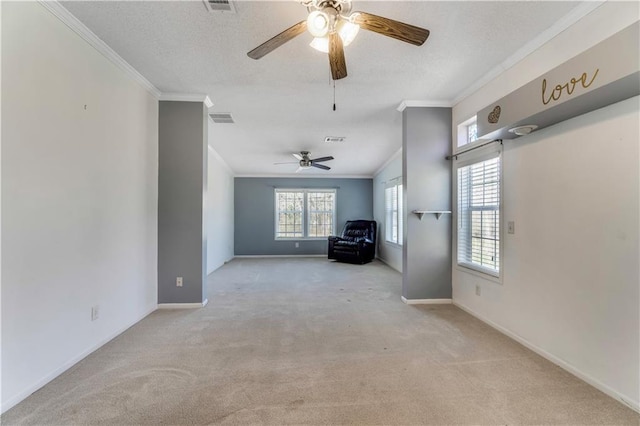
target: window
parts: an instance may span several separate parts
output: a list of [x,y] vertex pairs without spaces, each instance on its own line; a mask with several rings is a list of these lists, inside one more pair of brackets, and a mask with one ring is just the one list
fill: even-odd
[[474,123],[470,124],[466,127],[467,131],[467,143],[471,143],[477,140],[478,139],[477,134],[477,122],[472,122]]
[[299,189],[275,189],[275,239],[284,239],[324,238],[335,234],[336,189],[315,189],[311,190]]
[[499,154],[493,154],[490,158],[475,162],[458,168],[457,173],[458,208],[457,264],[499,277],[500,265],[500,194],[501,166]]
[[458,137],[458,141],[457,146],[460,147],[478,141],[477,126],[477,119],[475,116],[458,125],[457,129]]
[[396,178],[385,188],[385,206],[386,216],[385,235],[386,241],[400,245],[403,245],[403,212],[402,207],[403,203],[402,194],[403,187],[402,184],[397,183],[400,178]]

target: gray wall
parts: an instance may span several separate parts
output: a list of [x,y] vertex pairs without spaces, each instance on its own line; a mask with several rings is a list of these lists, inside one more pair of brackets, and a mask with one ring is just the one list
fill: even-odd
[[274,228],[275,220],[274,191],[275,187],[284,188],[337,188],[337,211],[336,232],[340,233],[346,221],[356,219],[373,219],[373,179],[290,178],[235,178],[234,194],[235,198],[235,255],[302,255],[327,253],[327,240],[299,240],[299,248],[295,247],[295,241],[276,241]]
[[[158,303],[201,303],[204,298],[204,286],[206,282],[206,227],[204,223],[204,195],[207,189],[207,121],[206,108],[202,102],[160,101],[159,106],[159,166],[158,189]],[[183,287],[177,287],[175,279],[183,276]]]
[[403,111],[403,177],[405,221],[403,255],[403,285],[402,294],[407,299],[450,299],[452,294],[451,273],[451,214],[442,215],[438,221],[434,214],[425,214],[421,221],[412,210],[451,210],[451,163],[444,158],[450,152],[452,133],[452,113],[450,108],[415,108],[409,107]]
[[374,217],[378,224],[378,231],[379,235],[377,247],[377,254],[378,258],[397,271],[402,272],[403,247],[392,243],[386,242],[385,238],[386,226],[386,216],[385,191],[387,183],[393,179],[402,176],[402,156],[400,152],[389,164],[374,177],[373,189],[374,193],[373,197],[374,205]]

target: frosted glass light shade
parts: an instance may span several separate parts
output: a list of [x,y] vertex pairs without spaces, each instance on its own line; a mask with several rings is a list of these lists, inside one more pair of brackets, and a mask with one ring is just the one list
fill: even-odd
[[[338,33],[343,41],[343,46],[348,46],[355,38],[359,31],[359,25],[355,24],[345,21],[341,21],[339,25]],[[310,46],[315,49],[319,51],[324,53],[328,53],[329,49],[329,44],[328,35],[323,37],[316,37],[311,41]]]
[[307,20],[307,28],[310,33],[315,37],[323,37],[327,35],[329,30],[329,18],[327,14],[321,11],[316,10],[310,13]]

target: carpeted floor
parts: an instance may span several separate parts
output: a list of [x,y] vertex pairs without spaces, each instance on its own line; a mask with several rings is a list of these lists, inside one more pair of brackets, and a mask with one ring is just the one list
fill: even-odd
[[401,275],[378,262],[362,266],[334,263],[318,258],[288,259],[235,259],[209,276],[209,305],[197,310],[156,311],[2,416],[1,424],[353,424],[640,424],[639,415],[452,305],[408,306],[400,301]]

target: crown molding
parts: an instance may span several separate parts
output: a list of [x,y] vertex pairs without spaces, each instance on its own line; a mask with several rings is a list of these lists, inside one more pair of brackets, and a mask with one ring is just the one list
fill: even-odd
[[411,107],[445,107],[451,108],[453,105],[451,101],[447,100],[403,100],[397,108],[397,111],[401,112],[405,110],[406,108]]
[[399,149],[382,164],[374,173],[374,177],[378,175],[380,173],[393,161],[402,154],[402,147]]
[[204,94],[182,93],[172,92],[163,92],[159,97],[159,101],[172,101],[195,102],[202,102],[209,108],[213,107],[213,102],[211,101],[208,95]]
[[582,2],[550,27],[531,40],[506,59],[459,93],[453,99],[452,104],[455,105],[481,88],[523,59],[540,48],[559,34],[602,5],[608,0],[594,0]]
[[161,92],[141,74],[111,48],[56,0],[38,0],[39,4],[41,5],[60,20],[64,24],[82,38],[86,42],[123,71],[127,75],[143,87],[155,97],[159,99]]

